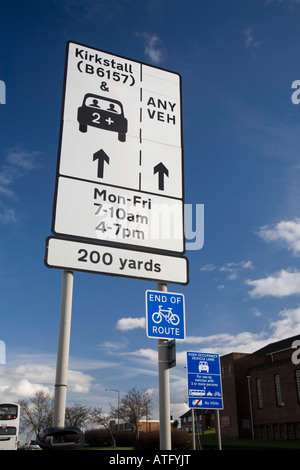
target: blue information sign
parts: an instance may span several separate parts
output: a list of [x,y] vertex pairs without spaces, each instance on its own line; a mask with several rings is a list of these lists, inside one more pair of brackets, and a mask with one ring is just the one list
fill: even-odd
[[146,328],[148,337],[162,339],[185,339],[185,314],[184,295],[182,294],[158,291],[148,291],[146,293]]
[[190,408],[215,409],[223,409],[223,402],[220,367],[220,360],[218,354],[194,352],[187,352],[187,363],[188,385],[188,400]]

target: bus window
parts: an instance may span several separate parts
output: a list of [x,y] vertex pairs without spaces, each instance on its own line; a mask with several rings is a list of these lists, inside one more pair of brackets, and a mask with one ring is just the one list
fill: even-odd
[[3,420],[12,420],[17,418],[18,416],[18,405],[8,404],[0,404],[0,421]]

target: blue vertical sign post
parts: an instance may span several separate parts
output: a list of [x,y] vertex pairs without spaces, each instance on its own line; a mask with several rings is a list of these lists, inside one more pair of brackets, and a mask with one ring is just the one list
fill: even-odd
[[188,393],[188,402],[190,408],[205,409],[214,409],[216,410],[223,409],[223,400],[220,367],[220,360],[218,354],[195,352],[187,352]]
[[166,339],[185,339],[185,310],[184,295],[182,294],[158,291],[152,291],[148,290],[146,293],[146,322],[147,336],[151,338]]

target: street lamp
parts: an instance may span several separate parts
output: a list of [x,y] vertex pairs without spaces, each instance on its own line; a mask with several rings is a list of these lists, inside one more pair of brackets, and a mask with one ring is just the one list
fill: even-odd
[[118,409],[117,428],[119,431],[120,427],[120,421],[119,417],[120,407],[120,390],[113,389],[109,388],[106,388],[105,391],[113,391],[118,393]]

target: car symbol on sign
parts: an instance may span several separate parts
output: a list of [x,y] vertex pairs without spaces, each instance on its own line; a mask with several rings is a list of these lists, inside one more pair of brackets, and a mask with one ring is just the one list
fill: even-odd
[[101,129],[117,132],[119,142],[126,142],[127,124],[128,126],[127,120],[124,116],[123,106],[121,102],[110,98],[97,95],[88,92],[84,97],[82,106],[78,108],[77,119],[79,123],[79,130],[84,133],[87,132],[87,126],[92,126]]
[[205,361],[200,361],[199,364],[198,368],[199,372],[206,371],[208,374],[209,370],[209,367],[207,362]]

